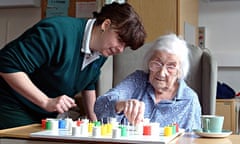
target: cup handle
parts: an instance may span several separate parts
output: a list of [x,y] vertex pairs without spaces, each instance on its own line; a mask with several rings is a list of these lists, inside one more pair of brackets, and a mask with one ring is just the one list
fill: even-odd
[[209,129],[210,119],[205,119],[206,127],[206,132],[209,132]]

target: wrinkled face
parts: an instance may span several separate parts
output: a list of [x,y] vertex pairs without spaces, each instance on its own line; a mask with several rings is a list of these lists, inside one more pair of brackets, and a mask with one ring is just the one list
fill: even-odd
[[148,63],[150,73],[149,77],[149,81],[152,85],[154,87],[155,91],[162,92],[168,90],[170,90],[174,88],[174,85],[177,81],[178,77],[180,73],[179,69],[180,65],[180,63],[179,59],[176,55],[168,53],[164,51],[156,51],[149,62],[149,65]]

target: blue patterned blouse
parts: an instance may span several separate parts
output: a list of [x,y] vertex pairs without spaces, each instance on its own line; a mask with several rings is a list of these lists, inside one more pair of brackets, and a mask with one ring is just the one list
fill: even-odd
[[144,117],[150,119],[150,122],[156,122],[160,123],[160,128],[174,123],[178,123],[179,127],[185,129],[185,131],[191,131],[194,129],[201,129],[201,122],[200,118],[201,114],[201,107],[198,98],[197,94],[186,84],[184,80],[179,80],[179,88],[177,93],[173,100],[163,100],[156,104],[153,102],[155,101],[154,90],[152,86],[148,80],[149,74],[139,70],[138,70],[128,76],[114,88],[110,90],[102,96],[98,96],[94,109],[96,114],[99,120],[110,117],[116,117],[118,121],[127,122],[123,114],[117,114],[115,110],[115,104],[117,101],[131,99],[137,99],[145,103],[145,110]]

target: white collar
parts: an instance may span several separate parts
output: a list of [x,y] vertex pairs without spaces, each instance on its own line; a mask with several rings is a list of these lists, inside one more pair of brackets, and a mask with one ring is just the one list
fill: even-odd
[[87,22],[85,29],[84,34],[82,45],[81,51],[88,54],[91,54],[91,51],[89,45],[90,45],[91,33],[93,28],[94,22],[97,20],[95,19],[89,19]]
[[81,69],[82,70],[92,62],[97,59],[99,58],[99,54],[98,52],[94,52],[92,53],[89,46],[90,45],[91,33],[93,29],[94,21],[95,23],[96,19],[89,19],[87,22],[85,29],[84,34],[82,45],[81,51],[85,53],[84,58]]

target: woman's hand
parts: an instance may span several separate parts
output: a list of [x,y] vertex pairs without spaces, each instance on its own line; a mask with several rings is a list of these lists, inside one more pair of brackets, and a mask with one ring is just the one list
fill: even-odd
[[35,104],[39,106],[45,110],[49,112],[54,112],[56,111],[60,113],[63,113],[73,107],[76,106],[75,101],[71,98],[65,95],[62,95],[58,97],[54,98],[50,98],[46,95],[39,89],[35,86],[29,78],[27,74],[23,72],[18,72],[14,73],[0,73],[0,77],[1,75],[9,85],[16,91],[29,100]]
[[49,98],[47,102],[43,107],[46,111],[53,112],[63,113],[67,111],[71,108],[77,106],[74,100],[74,99],[71,98],[65,95],[60,96],[55,98]]
[[130,123],[134,125],[140,123],[138,122],[142,122],[144,118],[145,105],[144,102],[134,99],[132,99],[125,101],[121,101],[116,104],[116,109],[118,112],[122,112],[123,110],[124,114]]

